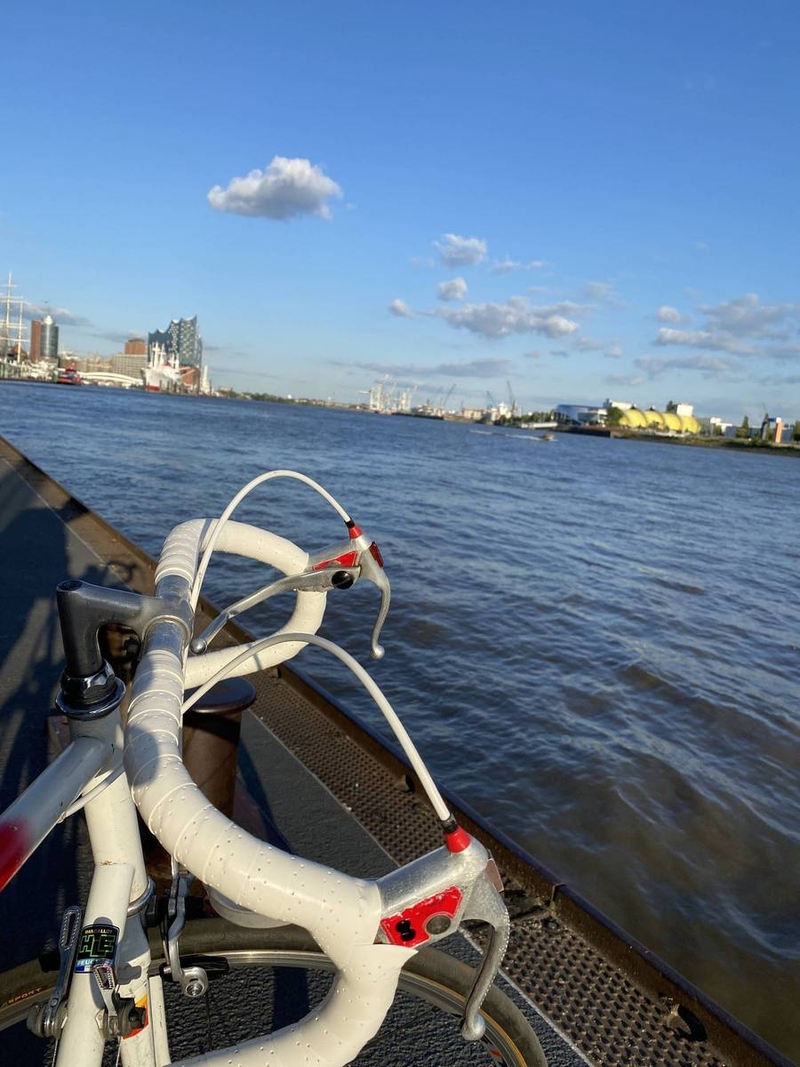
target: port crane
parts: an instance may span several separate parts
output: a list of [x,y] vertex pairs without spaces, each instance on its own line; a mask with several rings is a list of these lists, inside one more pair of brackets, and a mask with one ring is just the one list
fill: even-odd
[[510,380],[507,379],[507,383],[509,399],[510,409],[510,416],[513,420],[517,414],[517,408],[515,399],[511,387]]

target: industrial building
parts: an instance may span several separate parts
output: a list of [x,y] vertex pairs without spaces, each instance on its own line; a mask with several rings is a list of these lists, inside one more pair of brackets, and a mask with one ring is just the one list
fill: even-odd
[[622,412],[618,425],[624,428],[649,430],[665,433],[678,433],[699,434],[701,430],[700,422],[693,416],[690,405],[679,405],[689,408],[690,414],[680,414],[674,410],[668,410],[664,412],[651,408],[644,410],[632,407]]

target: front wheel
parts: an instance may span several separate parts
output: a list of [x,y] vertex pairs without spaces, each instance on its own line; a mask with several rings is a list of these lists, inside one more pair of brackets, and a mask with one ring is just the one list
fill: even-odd
[[[211,956],[227,965],[228,973],[212,982],[207,996],[195,1001],[185,998],[174,984],[164,983],[171,1056],[180,1059],[253,1038],[299,1020],[326,995],[334,967],[305,931],[292,927],[263,930],[240,928],[221,919],[203,919],[188,923],[180,939],[181,957]],[[377,1036],[369,1043],[355,1062],[361,1067],[462,1067],[494,1064],[503,1067],[547,1067],[541,1044],[522,1013],[497,987],[492,988],[482,1008],[487,1027],[482,1041],[466,1043],[458,1032],[465,1002],[474,980],[474,970],[436,949],[424,949],[407,963],[401,974],[395,1003]],[[15,1067],[44,1063],[45,1043],[24,1033],[24,1020],[32,1003],[46,998],[54,985],[56,961],[43,958],[0,975],[0,1030],[17,1023],[21,1033]],[[164,959],[159,940],[153,937],[153,974],[158,973]],[[7,1051],[18,1046],[16,1039],[9,1049],[5,1034],[2,1042]]]

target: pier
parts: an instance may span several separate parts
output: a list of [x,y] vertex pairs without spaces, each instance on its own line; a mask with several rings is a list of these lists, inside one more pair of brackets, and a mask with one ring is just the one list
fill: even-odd
[[[669,1064],[673,1067],[792,1067],[789,1063],[608,920],[476,814],[450,797],[462,824],[489,846],[503,873],[512,928],[504,988],[527,1014],[553,1067]],[[296,670],[282,667],[253,678],[257,700],[243,716],[237,780],[240,806],[250,806],[252,818],[298,853],[361,875],[379,875],[441,843],[436,822],[419,795],[412,773],[399,755]],[[58,743],[59,725],[51,712],[62,664],[54,600],[55,585],[66,576],[151,592],[154,561],[0,438],[0,525],[2,529],[2,615],[0,623],[0,804],[4,808],[44,767]],[[80,816],[57,829],[0,896],[0,955],[4,967],[19,964],[55,941],[62,908],[84,897],[92,873]],[[14,1056],[18,1067],[44,1062],[44,1046],[32,1037]],[[437,1064],[435,1040],[422,1035],[407,1064]],[[468,959],[475,955],[470,941],[460,937],[443,946]],[[229,640],[240,640],[244,631],[230,626]]]

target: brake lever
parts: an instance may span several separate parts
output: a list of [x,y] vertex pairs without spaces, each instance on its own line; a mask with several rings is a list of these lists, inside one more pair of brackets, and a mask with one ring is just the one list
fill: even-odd
[[465,1006],[461,1033],[465,1040],[472,1041],[482,1038],[485,1029],[485,1021],[480,1013],[480,1009],[498,973],[507,949],[510,935],[510,921],[508,911],[500,896],[503,891],[502,880],[494,860],[490,857],[485,869],[475,882],[464,909],[463,918],[480,921],[490,926],[492,931],[484,951],[482,960]]
[[359,568],[359,577],[369,581],[377,587],[380,593],[381,601],[371,635],[371,654],[374,659],[381,659],[386,651],[378,641],[389,610],[391,595],[390,583],[385,573],[383,558],[376,542],[370,541],[351,518],[347,523],[349,539],[319,551],[309,557],[309,569],[322,570],[338,566]]
[[373,583],[380,591],[381,601],[371,635],[371,653],[374,659],[382,659],[385,650],[378,641],[389,610],[391,591],[389,582],[383,568],[383,560],[377,544],[368,540],[358,526],[351,519],[348,523],[349,540],[340,542],[309,555],[305,570],[296,575],[288,575],[265,586],[231,605],[218,615],[190,644],[190,651],[195,655],[204,654],[213,639],[228,621],[269,598],[288,591],[313,591],[326,592],[335,588],[349,588],[362,577]]
[[445,834],[446,846],[417,859],[378,880],[383,906],[381,937],[390,943],[415,948],[437,941],[455,932],[465,918],[489,924],[492,932],[471,990],[466,1001],[461,1032],[465,1040],[474,1041],[483,1037],[485,1022],[479,1010],[497,975],[508,944],[510,925],[507,909],[501,898],[502,882],[494,860],[484,847],[457,825],[454,831]]
[[371,642],[371,654],[374,659],[383,659],[385,650],[379,642],[379,638],[389,611],[391,596],[391,587],[385,571],[383,558],[376,542],[368,540],[360,529],[354,524],[348,524],[352,544],[358,551],[358,564],[361,569],[361,576],[371,582],[378,588],[381,599],[376,619],[372,629]]
[[335,588],[350,588],[359,577],[359,569],[352,566],[331,566],[324,569],[308,569],[296,575],[288,575],[265,586],[231,605],[214,618],[204,631],[193,639],[190,645],[191,652],[196,655],[204,654],[213,639],[225,625],[230,620],[269,598],[284,592],[298,591],[326,592]]

